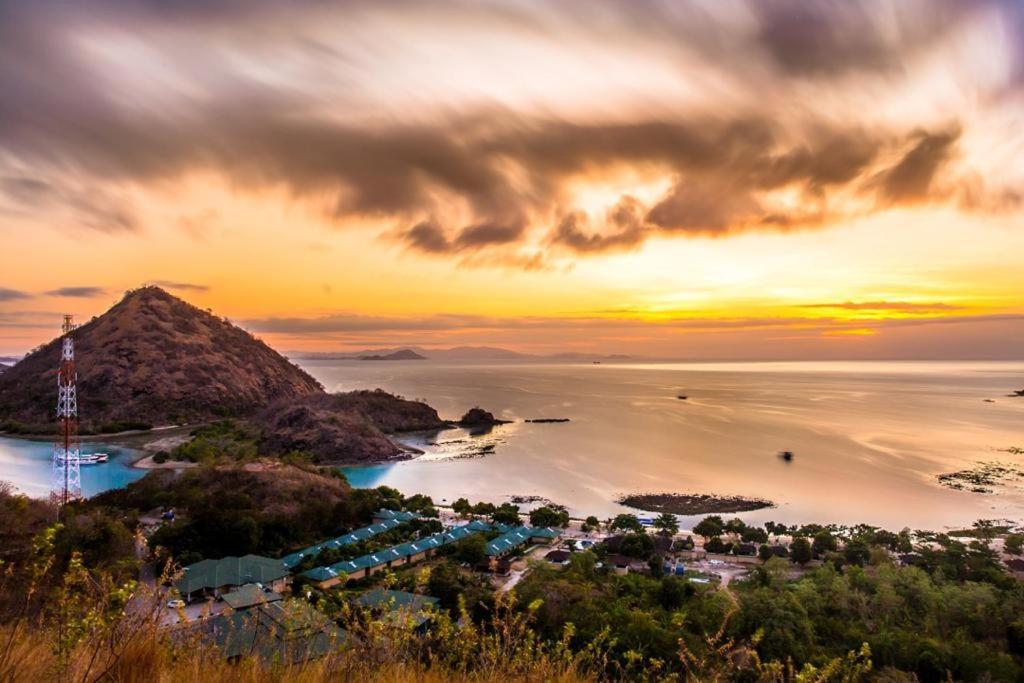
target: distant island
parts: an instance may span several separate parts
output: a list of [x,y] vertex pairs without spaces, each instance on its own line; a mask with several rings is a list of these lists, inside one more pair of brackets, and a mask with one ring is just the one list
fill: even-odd
[[427,360],[427,357],[416,352],[410,349],[404,349],[386,354],[379,354],[359,356],[359,360],[366,361],[391,361],[414,360]]
[[745,512],[774,507],[774,503],[769,500],[739,496],[725,496],[702,494],[659,493],[655,494],[632,494],[621,497],[616,502],[622,505],[649,512],[689,515],[716,513],[728,513]]

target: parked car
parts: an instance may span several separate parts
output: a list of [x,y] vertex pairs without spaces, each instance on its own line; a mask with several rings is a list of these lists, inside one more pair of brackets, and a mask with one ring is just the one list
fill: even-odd
[[185,602],[179,598],[175,598],[177,599],[172,599],[167,602],[167,607],[171,609],[181,609],[185,607]]

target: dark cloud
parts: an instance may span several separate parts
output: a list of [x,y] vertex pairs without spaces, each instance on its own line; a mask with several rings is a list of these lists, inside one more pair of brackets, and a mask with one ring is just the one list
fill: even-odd
[[[559,215],[548,242],[579,253],[628,248],[661,231],[719,235],[745,229],[791,229],[825,224],[832,193],[865,186],[885,205],[949,199],[934,195],[934,179],[950,160],[958,133],[920,132],[897,165],[879,173],[879,159],[906,142],[906,131],[860,128],[855,111],[846,124],[809,116],[785,122],[769,108],[753,107],[679,115],[657,110],[604,123],[516,113],[495,107],[462,111],[434,124],[430,116],[331,119],[316,92],[270,87],[258,79],[189,62],[188,50],[164,55],[183,81],[196,86],[171,93],[175,107],[143,98],[129,103],[104,84],[68,38],[76,27],[95,26],[139,38],[168,25],[187,29],[197,44],[233,40],[260,56],[279,45],[309,51],[311,38],[300,31],[262,34],[269,46],[254,40],[244,26],[276,26],[276,19],[299,22],[289,3],[241,0],[128,3],[92,0],[67,5],[45,1],[0,5],[0,152],[33,174],[0,179],[0,190],[19,212],[60,206],[77,224],[104,231],[136,230],[140,222],[120,187],[178,179],[197,172],[216,172],[243,189],[275,186],[324,203],[335,218],[374,217],[397,226],[389,233],[411,249],[437,254],[457,254],[465,262],[514,261],[539,267],[538,254],[488,257],[486,251],[512,251],[525,242],[532,226],[547,225]],[[756,44],[785,75],[816,75],[899,68],[909,53],[926,48],[969,13],[964,4],[942,0],[925,16],[875,0],[804,2],[781,0],[749,3]],[[699,3],[596,3],[592,12],[455,4],[460,15],[513,21],[525,31],[554,35],[567,21],[600,37],[610,30],[621,40],[651,40],[688,55],[691,50],[739,75],[747,68],[742,31],[716,21]],[[647,206],[631,209],[632,222],[590,219],[564,197],[567,181],[622,165],[639,166],[675,180],[670,191]],[[794,188],[802,198],[799,210],[773,207],[760,195],[780,188]],[[338,14],[377,7],[374,3],[313,4],[307,9]],[[208,220],[189,217],[181,228],[201,237]],[[451,3],[433,2],[428,6],[444,13]],[[402,105],[417,114],[414,100]],[[335,49],[319,44],[317,54]]]
[[30,294],[17,290],[0,287],[0,302],[21,300],[31,298]]
[[183,282],[179,282],[163,280],[157,280],[152,282],[152,284],[168,289],[195,292],[206,292],[210,290],[209,286],[203,284],[199,284]]
[[909,203],[922,201],[928,198],[934,178],[943,165],[949,160],[960,131],[933,133],[922,132],[918,135],[912,146],[897,164],[877,176],[876,180],[880,197],[886,203]]
[[106,293],[105,288],[96,286],[69,286],[48,291],[46,294],[51,296],[77,298],[88,298],[100,296]]
[[552,243],[565,246],[576,252],[595,252],[633,248],[644,240],[647,229],[642,216],[643,208],[640,202],[631,197],[625,197],[609,212],[606,221],[609,232],[595,232],[590,228],[586,215],[578,211],[573,211],[563,216],[550,238]]

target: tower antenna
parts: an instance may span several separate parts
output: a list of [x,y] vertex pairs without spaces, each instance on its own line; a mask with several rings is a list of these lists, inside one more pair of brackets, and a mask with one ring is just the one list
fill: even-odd
[[62,329],[61,359],[57,377],[58,397],[57,405],[58,437],[53,447],[51,499],[55,504],[62,506],[81,497],[80,464],[80,443],[78,434],[77,381],[74,352],[74,343],[70,333],[75,329],[72,314],[65,314]]

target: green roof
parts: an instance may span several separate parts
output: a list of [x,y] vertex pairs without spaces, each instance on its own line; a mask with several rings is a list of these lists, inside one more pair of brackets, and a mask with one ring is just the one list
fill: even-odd
[[560,535],[560,531],[550,528],[521,526],[510,529],[487,544],[486,551],[488,556],[498,556],[524,544],[532,538],[556,538]]
[[183,574],[175,583],[180,593],[185,596],[201,589],[214,589],[226,586],[239,586],[250,583],[270,583],[288,575],[288,570],[280,560],[250,554],[242,557],[225,557],[217,560],[207,559],[185,567]]
[[360,528],[346,534],[300,550],[283,557],[282,561],[287,568],[292,569],[300,563],[307,556],[315,556],[327,549],[335,549],[371,538],[417,518],[415,514],[404,512],[396,512],[388,510],[382,510],[375,514],[376,519],[381,517],[384,521]]
[[302,600],[294,599],[263,604],[252,608],[214,617],[200,624],[199,629],[203,636],[217,646],[225,658],[255,655],[270,661],[293,663],[318,658],[343,645],[349,636],[324,615]]
[[273,602],[281,600],[282,596],[276,592],[264,590],[254,584],[246,584],[238,589],[230,592],[223,596],[224,602],[228,604],[232,609],[238,610],[269,602]]
[[329,566],[316,567],[305,572],[301,575],[316,581],[324,581],[338,576],[343,573],[347,574],[384,565],[388,562],[408,557],[454,543],[464,538],[483,531],[488,525],[466,524],[414,541],[404,543],[350,560],[342,561]]
[[392,610],[397,610],[405,608],[416,610],[435,605],[440,601],[437,597],[427,596],[407,592],[381,589],[374,589],[364,593],[356,599],[356,603],[364,607],[373,608],[385,606]]

